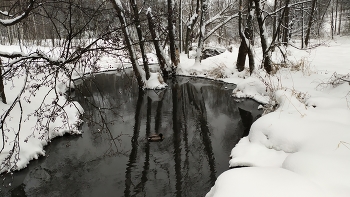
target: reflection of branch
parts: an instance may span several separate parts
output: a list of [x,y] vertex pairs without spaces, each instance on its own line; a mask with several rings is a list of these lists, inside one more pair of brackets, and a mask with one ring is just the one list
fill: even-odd
[[136,163],[138,144],[138,139],[140,130],[141,118],[141,111],[143,102],[144,92],[142,89],[139,89],[138,99],[137,102],[135,114],[135,120],[134,131],[132,139],[131,138],[132,149],[129,156],[129,162],[128,162],[125,174],[125,186],[124,195],[126,196],[130,196],[130,189],[132,182],[131,183],[131,178],[132,166],[133,168],[135,161]]
[[179,120],[178,120],[180,113],[178,113],[178,95],[179,85],[174,83],[172,90],[173,111],[173,132],[174,156],[175,164],[176,184],[176,196],[181,196],[182,188],[182,182],[181,161],[181,124]]
[[[144,186],[148,179],[147,177],[149,170],[150,149],[150,145],[148,141],[146,141],[145,146],[145,159],[142,174],[141,178],[141,182],[135,187],[136,189],[135,195],[137,195],[140,191],[139,187],[140,189],[141,187],[141,191],[144,191]],[[149,96],[147,99],[147,113],[146,132],[146,140],[150,135],[151,124],[152,106],[152,100]]]
[[208,161],[210,170],[210,182],[212,185],[215,183],[216,177],[216,171],[215,160],[213,151],[212,144],[210,137],[210,131],[208,125],[207,119],[207,115],[202,89],[198,90],[193,85],[188,83],[185,87],[187,90],[188,94],[188,98],[191,102],[198,114],[198,124],[200,128],[200,132],[202,139],[202,143],[204,147],[204,150],[207,156]]
[[[186,112],[187,107],[187,103],[185,97],[185,95],[189,95],[184,91],[186,91],[185,88],[182,88],[182,108],[184,125],[183,132],[183,136],[185,151],[185,155],[184,168],[186,168],[186,173],[188,176],[189,168],[189,153],[190,153],[188,140],[187,119],[187,110]],[[184,87],[183,85],[182,87]]]
[[[160,127],[161,129],[162,117],[162,109],[164,97],[163,95],[161,99],[158,103],[156,111],[155,122],[155,133],[158,134],[159,132]],[[166,88],[164,91],[164,96],[167,90]]]
[[205,152],[206,152],[209,165],[210,169],[210,177],[211,185],[214,185],[216,180],[216,170],[215,159],[213,151],[212,143],[210,137],[210,131],[208,126],[207,115],[205,104],[203,97],[202,89],[199,90],[201,91],[197,91],[195,87],[191,84],[187,83],[186,85],[189,90],[187,91],[189,92],[188,96],[191,97],[197,110],[199,113],[199,122],[201,130],[201,134],[203,142]]

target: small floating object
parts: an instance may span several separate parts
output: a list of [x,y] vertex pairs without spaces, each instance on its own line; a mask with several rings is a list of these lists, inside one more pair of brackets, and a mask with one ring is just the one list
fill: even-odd
[[163,140],[164,138],[163,139],[163,134],[159,133],[159,134],[152,135],[148,137],[148,141],[153,142],[158,142]]

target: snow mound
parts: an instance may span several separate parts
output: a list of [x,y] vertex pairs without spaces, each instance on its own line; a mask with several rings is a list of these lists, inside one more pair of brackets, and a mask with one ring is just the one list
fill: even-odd
[[236,88],[233,91],[233,96],[239,98],[251,98],[261,103],[266,104],[270,101],[270,99],[268,95],[267,87],[266,86],[263,82],[258,79],[254,77],[249,77],[245,79],[240,83],[238,83]]
[[[65,83],[64,81],[57,80],[56,88],[52,88],[50,85],[40,87],[38,92],[25,91],[20,98],[21,106],[16,103],[5,120],[4,129],[5,132],[0,134],[0,137],[5,140],[0,140],[0,147],[5,147],[0,154],[0,173],[8,171],[19,170],[26,167],[29,161],[45,155],[44,146],[48,144],[52,139],[58,136],[62,136],[67,133],[72,134],[82,134],[78,128],[82,121],[80,118],[84,111],[79,103],[74,101],[68,101],[63,93],[67,90],[69,82]],[[17,78],[12,82],[17,85],[13,87],[9,83],[5,85],[5,89],[9,104],[0,103],[0,109],[4,111],[9,110],[14,102],[24,83],[22,78]],[[56,89],[57,96],[52,89]]]
[[155,73],[150,73],[150,77],[147,81],[145,87],[147,89],[163,89],[168,86],[164,81],[163,77],[162,76],[159,72]]
[[262,196],[271,197],[309,197],[314,196],[320,197],[329,196],[322,188],[311,181],[304,178],[296,173],[281,168],[263,167],[252,167],[248,168],[241,168],[229,170],[221,174],[216,181],[215,186],[213,186],[209,193],[207,193],[206,197],[230,197],[234,196],[251,197],[264,197]]

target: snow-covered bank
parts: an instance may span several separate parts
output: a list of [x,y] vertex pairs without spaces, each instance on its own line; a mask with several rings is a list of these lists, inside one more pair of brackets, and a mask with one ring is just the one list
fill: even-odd
[[[73,72],[70,80],[60,69],[57,76],[48,66],[42,66],[34,63],[23,67],[19,66],[13,69],[13,76],[5,76],[4,85],[5,94],[7,99],[7,104],[0,102],[1,118],[4,122],[3,127],[4,132],[0,132],[0,173],[8,171],[19,170],[25,168],[30,161],[39,157],[45,155],[44,146],[48,144],[52,139],[58,136],[62,136],[67,133],[72,134],[81,134],[78,128],[82,121],[80,118],[84,111],[78,102],[67,100],[65,93],[69,86],[74,86],[72,80],[80,78],[87,74],[91,74],[98,72],[128,68],[132,65],[128,63],[119,61],[112,57],[105,56],[95,65],[91,67],[82,67],[69,65],[65,65],[67,73]],[[14,53],[29,54],[37,50],[42,51],[50,57],[53,58],[58,55],[48,47],[32,46],[28,48],[21,48],[18,46],[8,46],[0,45],[0,50],[10,54]],[[167,86],[159,72],[153,72],[148,80],[146,81],[145,88],[152,89],[161,89]],[[3,63],[13,62],[16,60],[11,60],[4,58]],[[152,63],[152,53],[149,61]],[[59,46],[54,50],[59,51]],[[6,66],[3,70],[7,71]]]
[[[238,72],[235,68],[235,63],[238,51],[238,46],[233,47],[232,52],[227,51],[220,55],[203,60],[201,64],[194,65],[194,59],[189,59],[183,54],[181,58],[181,63],[177,70],[179,75],[189,75],[210,78],[238,84],[233,93],[236,97],[249,97],[267,105],[268,110],[274,110],[256,121],[251,128],[250,134],[239,142],[232,151],[230,163],[231,167],[240,166],[253,166],[255,167],[229,170],[221,175],[212,189],[207,196],[321,196],[350,196],[350,171],[348,167],[350,163],[350,109],[350,86],[348,82],[350,70],[348,64],[350,57],[346,55],[350,48],[350,37],[338,37],[335,41],[331,41],[326,45],[306,51],[300,51],[290,47],[288,66],[280,67],[275,75],[267,75],[263,70],[257,69],[250,77],[248,71]],[[28,133],[21,132],[21,157],[23,161],[22,168],[31,159],[44,154],[43,147],[48,141],[40,141],[40,129],[35,128],[37,117],[32,117],[25,121],[28,125],[22,128],[28,129]],[[98,71],[111,70],[129,66],[109,57],[104,57],[98,62],[99,67]],[[20,82],[14,82],[15,86],[8,83],[5,90],[10,104],[14,99],[21,87]],[[47,93],[50,89],[40,89],[33,102],[29,104],[23,101],[23,107],[33,111],[42,99],[43,93]],[[158,74],[153,74],[148,87],[158,87]],[[18,123],[19,107],[13,112],[11,122]],[[53,137],[75,129],[63,129],[49,136],[49,140]],[[72,109],[72,122],[77,121],[78,110]],[[48,110],[51,106],[53,95],[47,98]],[[261,56],[259,47],[256,51],[256,63]],[[92,73],[94,70],[86,70],[81,73],[76,73],[78,77],[85,73]],[[13,129],[9,131],[15,134],[18,125],[11,125]],[[63,96],[58,99],[60,104],[67,103]],[[12,136],[7,142],[11,144],[17,135]],[[22,139],[29,136],[28,143]],[[58,126],[63,121],[56,119]],[[64,105],[70,107],[75,102]],[[9,105],[2,105],[5,109]]]
[[251,77],[245,76],[239,83],[233,94],[238,97],[246,97],[253,98],[263,103],[268,103],[275,111],[263,116],[252,125],[249,135],[241,140],[233,149],[231,154],[230,167],[243,166],[255,166],[250,168],[236,169],[229,170],[221,175],[207,197],[216,196],[334,196],[350,196],[350,145],[350,88],[349,77],[350,69],[349,65],[350,59],[348,55],[350,47],[350,37],[338,37],[335,41],[331,41],[327,46],[321,46],[312,50],[302,51],[291,48],[289,59],[292,67],[280,68],[274,76],[268,76],[262,71],[255,72]]
[[[27,88],[35,82],[35,80],[24,86],[26,80],[24,76],[19,77],[14,77],[11,82],[5,83],[5,91],[7,99],[7,104],[0,103],[0,108],[3,114],[0,118],[4,118],[6,113],[9,112],[4,124],[4,133],[1,133],[0,147],[4,148],[0,154],[1,168],[0,172],[18,170],[26,167],[30,160],[36,159],[40,156],[45,155],[44,146],[48,144],[52,139],[58,136],[62,136],[66,133],[75,134],[81,134],[77,127],[81,124],[80,115],[84,112],[80,104],[74,101],[68,101],[64,95],[56,95],[54,91],[51,87],[47,86],[40,87],[40,91],[33,92],[31,88]],[[66,87],[63,81],[58,83],[57,92],[65,91]],[[22,90],[24,87],[24,92],[17,100],[17,97]],[[46,125],[49,129],[47,130]]]

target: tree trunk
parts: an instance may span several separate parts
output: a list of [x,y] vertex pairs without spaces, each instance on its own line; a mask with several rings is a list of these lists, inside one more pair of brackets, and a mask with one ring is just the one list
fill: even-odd
[[241,42],[237,59],[236,67],[239,72],[243,71],[245,66],[246,56],[248,54],[249,62],[250,73],[251,75],[253,71],[255,66],[254,65],[254,57],[253,52],[251,46],[252,32],[253,34],[252,28],[253,24],[252,22],[253,18],[252,13],[252,2],[250,2],[248,10],[248,16],[246,22],[246,27],[244,33],[242,31],[242,0],[239,0],[240,9],[239,12],[239,33],[241,40]]
[[341,4],[340,7],[339,20],[338,31],[338,35],[340,35],[341,29],[342,16],[343,8],[343,4]]
[[194,26],[198,19],[199,13],[199,0],[197,0],[196,9],[195,13],[194,14],[190,19],[186,26],[187,30],[186,31],[185,43],[184,47],[185,51],[185,54],[189,54],[189,46],[191,43],[190,41]]
[[243,71],[245,67],[246,55],[248,54],[248,50],[243,37],[243,40],[241,37],[241,43],[239,49],[237,60],[236,67],[239,72]]
[[182,43],[183,41],[182,36],[183,38],[182,31],[182,0],[179,0],[179,32],[178,30],[179,34],[179,52],[181,53],[183,49],[182,48]]
[[151,8],[148,8],[146,15],[147,15],[148,23],[150,32],[155,48],[158,61],[161,70],[164,77],[166,77],[168,76],[168,72],[167,68],[170,68],[170,64],[166,60],[164,52],[162,48],[159,40],[159,36],[157,32],[156,31],[155,26],[153,21],[153,17]]
[[307,30],[305,38],[305,46],[308,47],[310,36],[311,28],[314,16],[315,7],[317,0],[313,0],[312,2],[311,11],[308,23]]
[[258,23],[262,49],[263,53],[263,64],[265,69],[268,74],[270,74],[272,70],[272,65],[270,52],[269,48],[267,44],[267,34],[266,29],[263,18],[260,2],[260,0],[250,0],[255,2],[255,11]]
[[304,3],[302,3],[301,8],[301,24],[302,22],[301,27],[301,48],[304,48]]
[[202,55],[202,50],[204,42],[205,26],[204,20],[205,20],[206,13],[208,4],[207,5],[207,0],[201,0],[201,9],[200,18],[200,22],[199,29],[200,27],[198,43],[197,49],[195,62],[200,64]]
[[139,41],[139,44],[141,52],[143,63],[144,68],[146,75],[146,79],[147,81],[150,77],[150,72],[148,63],[148,59],[145,52],[144,41],[144,39],[142,33],[140,21],[139,17],[139,13],[137,5],[135,1],[136,0],[130,0],[130,2],[133,12],[134,21],[138,37]]
[[[277,12],[273,18],[273,34],[271,35],[275,35],[276,33],[276,29],[277,23],[276,25],[277,21]],[[274,3],[274,13],[276,11],[277,7],[277,2],[279,1],[275,0]]]
[[173,20],[173,11],[174,9],[173,0],[167,0],[168,4],[167,7],[168,5],[168,31],[170,47],[170,54],[172,65],[172,71],[173,75],[175,74],[177,65],[178,65],[178,61],[176,55],[176,50],[178,50],[176,46],[175,40],[175,36]]
[[3,67],[2,69],[2,62],[0,58],[0,93],[1,99],[4,104],[7,104],[5,93],[4,88],[3,78],[2,71]]
[[334,1],[332,2],[331,13],[331,37],[333,40],[334,36]]
[[286,0],[285,3],[286,4],[284,14],[284,28],[282,40],[283,44],[286,46],[288,45],[289,37],[289,20],[290,22],[289,18],[290,8],[288,7],[289,1],[290,0]]
[[113,6],[117,13],[124,37],[127,49],[129,53],[130,59],[133,69],[133,70],[138,82],[139,88],[144,88],[146,79],[145,78],[145,73],[139,65],[136,58],[136,54],[134,50],[130,36],[128,30],[124,14],[124,8],[123,8],[121,3],[120,0],[111,0],[111,2]]
[[335,16],[334,29],[335,35],[337,31],[337,25],[338,11],[338,0],[336,0],[336,5]]

